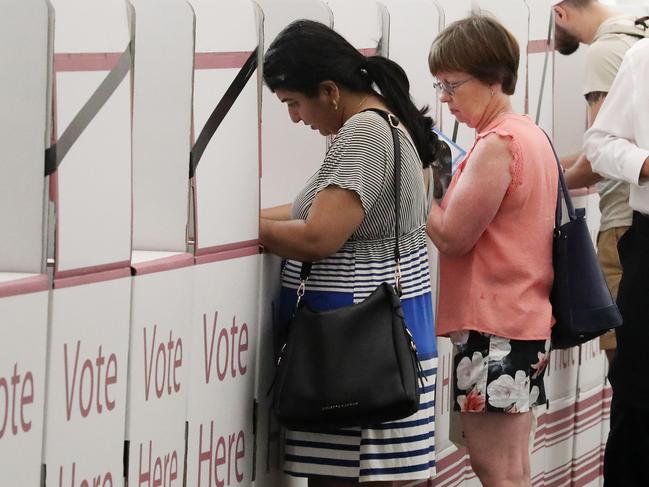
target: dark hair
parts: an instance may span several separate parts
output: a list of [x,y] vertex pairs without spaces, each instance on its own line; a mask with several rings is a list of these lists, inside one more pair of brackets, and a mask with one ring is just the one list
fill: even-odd
[[437,135],[432,131],[433,121],[430,117],[423,116],[429,108],[417,109],[409,94],[410,85],[406,73],[398,64],[381,56],[366,57],[362,54],[338,33],[321,23],[308,20],[300,20],[292,23],[279,33],[266,52],[263,66],[265,83],[273,92],[280,89],[300,92],[309,97],[317,97],[320,83],[329,79],[353,93],[374,93],[373,84],[377,87],[387,106],[400,120],[408,130],[413,140],[425,168],[434,162],[437,144]]
[[519,60],[519,46],[513,35],[501,24],[490,16],[474,14],[466,18],[454,22],[448,26],[437,36],[433,42],[429,56],[429,66],[432,74],[457,71],[467,73],[486,84],[500,83],[505,94],[512,95],[515,90]]

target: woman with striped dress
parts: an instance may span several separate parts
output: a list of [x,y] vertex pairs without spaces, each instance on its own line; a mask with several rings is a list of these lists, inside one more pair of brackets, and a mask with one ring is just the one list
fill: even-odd
[[425,228],[427,213],[426,193],[422,169],[433,161],[436,138],[431,131],[432,119],[423,116],[410,100],[408,78],[398,65],[380,56],[364,57],[342,37],[324,25],[309,21],[297,21],[281,32],[268,49],[264,62],[264,81],[287,106],[292,122],[302,122],[324,135],[335,136],[320,167],[291,204],[261,211],[260,238],[267,249],[287,259],[282,272],[281,323],[287,324],[294,309],[302,261],[314,262],[304,298],[314,309],[325,310],[348,306],[363,300],[380,284],[394,280],[394,148],[390,126],[375,110],[389,111],[399,119],[402,173],[401,180],[400,245],[403,295],[402,304],[407,324],[413,334],[427,378],[417,413],[401,420],[365,427],[312,431],[287,431],[285,450],[285,471],[291,475],[309,478],[309,487],[340,487],[354,485],[391,486],[393,481],[427,479],[434,475],[434,421],[436,353]]

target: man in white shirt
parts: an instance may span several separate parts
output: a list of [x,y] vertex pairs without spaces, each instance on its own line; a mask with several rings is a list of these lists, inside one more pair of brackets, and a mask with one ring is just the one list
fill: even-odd
[[[587,44],[582,81],[582,93],[588,105],[588,126],[591,126],[613,82],[626,51],[648,33],[644,23],[636,21],[634,16],[623,14],[596,0],[554,0],[553,5],[555,24],[555,47],[561,54],[569,54],[575,51],[581,43]],[[562,165],[566,168],[565,179],[570,189],[579,188],[596,184],[600,198],[599,203],[601,215],[599,232],[597,242],[598,258],[612,295],[616,298],[622,271],[617,248],[618,241],[632,223],[632,212],[628,203],[630,186],[625,182],[602,178],[599,174],[594,173],[584,153],[573,156],[561,158]],[[615,333],[609,332],[600,338],[600,347],[605,351],[610,361],[615,351]]]
[[649,349],[649,81],[649,38],[640,41],[627,51],[616,78],[593,125],[584,135],[584,148],[594,170],[605,177],[630,183],[630,205],[633,210],[633,224],[621,239],[618,248],[623,270],[617,301],[625,323],[616,330],[619,349],[608,373],[614,392],[611,409],[611,428],[607,443],[604,464],[605,486],[649,486],[649,364],[647,360]]

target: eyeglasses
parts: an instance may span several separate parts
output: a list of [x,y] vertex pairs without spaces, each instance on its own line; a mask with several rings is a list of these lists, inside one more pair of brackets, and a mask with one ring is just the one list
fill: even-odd
[[437,81],[433,83],[433,86],[436,90],[439,96],[444,92],[451,96],[454,96],[457,89],[466,82],[470,81],[474,77],[469,77],[465,79],[457,82],[448,83],[441,81]]

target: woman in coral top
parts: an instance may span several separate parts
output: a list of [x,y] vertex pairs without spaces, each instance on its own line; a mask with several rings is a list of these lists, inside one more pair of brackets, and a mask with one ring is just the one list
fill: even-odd
[[441,98],[458,121],[476,130],[476,141],[458,168],[441,205],[432,204],[426,231],[440,251],[440,287],[437,334],[451,338],[459,349],[454,361],[455,410],[460,410],[472,466],[484,486],[530,486],[530,477],[528,444],[533,406],[545,403],[543,377],[549,354],[549,338],[553,320],[549,298],[553,278],[552,257],[552,239],[558,180],[557,166],[549,143],[544,134],[529,118],[513,112],[510,100],[516,84],[520,50],[512,34],[495,20],[484,15],[475,15],[450,25],[434,40],[429,57],[430,70],[437,79],[435,86]]

